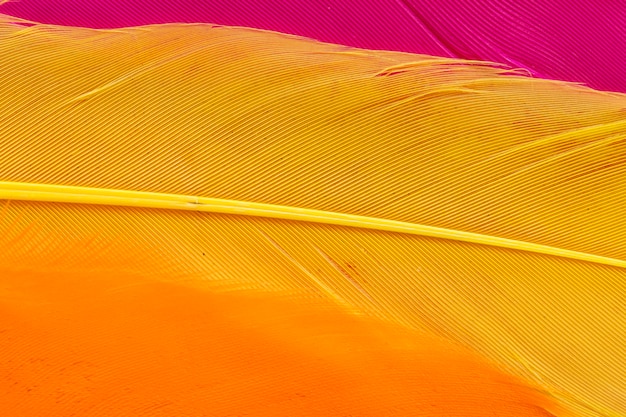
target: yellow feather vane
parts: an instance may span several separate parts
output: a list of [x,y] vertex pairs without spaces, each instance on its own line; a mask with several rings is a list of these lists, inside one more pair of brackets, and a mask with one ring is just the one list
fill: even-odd
[[264,31],[206,25],[167,25],[109,30],[96,30],[27,24],[0,17],[0,407],[15,416],[68,415],[222,416],[226,415],[626,416],[626,96],[561,82],[533,79],[494,64],[342,47]]

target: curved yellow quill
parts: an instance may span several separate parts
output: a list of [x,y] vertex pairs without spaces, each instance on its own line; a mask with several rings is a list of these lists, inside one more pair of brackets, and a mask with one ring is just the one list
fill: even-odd
[[[261,31],[200,25],[169,25],[104,31],[37,25],[27,28],[0,22],[0,198],[5,199],[0,227],[0,272],[10,278],[38,274],[125,274],[220,290],[245,290],[272,293],[308,306],[332,302],[358,316],[374,316],[386,322],[436,335],[475,351],[558,400],[569,414],[592,416],[626,414],[624,400],[626,313],[623,299],[626,292],[626,96],[597,92],[571,84],[526,78],[514,71],[486,64],[395,53],[356,50]],[[3,295],[7,300],[27,290],[14,288]]]
[[538,253],[626,268],[626,261],[521,241],[467,232],[377,218],[302,208],[250,202],[170,194],[54,185],[7,182],[0,181],[0,197],[9,200],[89,204],[181,210],[240,215],[327,224],[401,233],[467,242]]

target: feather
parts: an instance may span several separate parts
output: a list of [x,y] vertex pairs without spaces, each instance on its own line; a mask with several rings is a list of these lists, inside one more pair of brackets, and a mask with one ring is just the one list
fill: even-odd
[[523,68],[535,76],[583,83],[601,90],[626,92],[624,64],[626,57],[626,9],[621,1],[602,1],[589,10],[585,2],[565,0],[547,1],[531,0],[291,0],[223,0],[218,2],[189,0],[166,1],[150,0],[46,0],[9,1],[0,2],[0,12],[39,22],[64,25],[106,28],[177,22],[201,22],[273,30],[317,39],[321,41],[371,49],[392,50],[466,59],[494,61],[516,68]]
[[35,24],[25,27],[4,16],[0,28],[0,199],[0,278],[2,380],[9,381],[0,402],[16,415],[66,414],[217,415],[482,415],[488,409],[499,415],[623,415],[626,263],[624,218],[626,203],[626,97],[562,82],[533,79],[495,64],[392,52],[360,50],[251,29],[179,24],[108,30],[95,30]]

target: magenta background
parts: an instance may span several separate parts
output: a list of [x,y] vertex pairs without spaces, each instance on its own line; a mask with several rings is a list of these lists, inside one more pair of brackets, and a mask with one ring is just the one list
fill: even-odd
[[261,28],[310,37],[323,41],[365,48],[394,50],[471,59],[489,60],[527,69],[536,76],[581,82],[598,89],[626,92],[626,0],[581,1],[577,0],[278,0],[10,0],[0,6],[0,13],[45,23],[104,28],[175,22],[201,22]]

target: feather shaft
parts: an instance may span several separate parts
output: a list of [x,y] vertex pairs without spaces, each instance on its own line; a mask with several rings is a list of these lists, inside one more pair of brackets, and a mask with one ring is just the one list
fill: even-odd
[[0,199],[28,201],[105,205],[194,211],[270,218],[328,224],[440,238],[530,252],[626,268],[626,261],[602,256],[494,236],[411,223],[378,218],[287,206],[195,196],[108,189],[42,184],[35,184],[0,181]]

